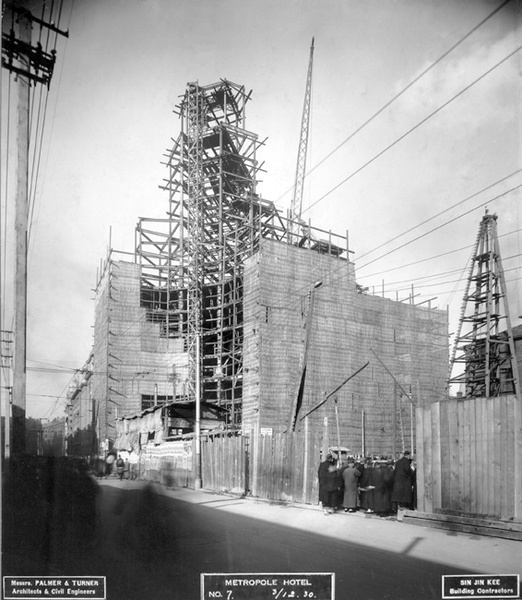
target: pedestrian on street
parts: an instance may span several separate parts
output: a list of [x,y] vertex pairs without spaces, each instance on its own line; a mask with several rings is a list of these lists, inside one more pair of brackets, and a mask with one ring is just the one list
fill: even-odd
[[320,463],[318,471],[319,487],[319,500],[322,506],[325,515],[333,513],[336,507],[340,491],[342,487],[342,478],[337,467],[335,458],[329,454],[326,460]]
[[139,457],[137,453],[133,450],[132,450],[129,456],[129,472],[130,480],[136,480],[138,476],[138,465]]
[[375,487],[373,494],[373,511],[380,516],[386,516],[392,511],[392,503],[391,498],[393,483],[393,471],[390,475],[386,461],[382,460],[378,460],[374,462],[373,469],[373,484]]
[[361,507],[366,513],[374,513],[374,491],[375,487],[373,483],[373,479],[374,471],[371,458],[366,458],[364,466],[364,470],[360,479]]
[[116,462],[116,467],[117,475],[120,481],[122,481],[123,476],[125,469],[125,462],[121,456],[122,455],[118,455],[118,458]]
[[342,475],[344,483],[344,492],[343,501],[344,511],[352,513],[356,512],[358,503],[358,483],[361,473],[355,466],[355,460],[349,457],[347,467],[343,470]]
[[411,455],[409,451],[404,451],[402,456],[397,462],[395,466],[392,498],[392,502],[396,504],[397,508],[403,508],[410,509],[413,505],[413,471],[411,467]]
[[94,467],[94,472],[97,479],[101,479],[104,477],[106,469],[106,464],[103,458],[104,457],[99,456],[95,458]]
[[105,478],[109,477],[112,473],[113,465],[115,461],[115,457],[113,453],[109,454],[108,455],[105,460],[106,465],[105,470]]

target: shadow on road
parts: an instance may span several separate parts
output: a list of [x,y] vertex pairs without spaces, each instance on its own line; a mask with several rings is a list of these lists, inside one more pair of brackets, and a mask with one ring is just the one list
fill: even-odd
[[441,599],[441,575],[457,574],[459,570],[440,563],[420,560],[408,555],[418,538],[401,553],[368,548],[358,539],[337,540],[328,536],[218,510],[207,503],[195,504],[157,493],[152,485],[96,482],[80,464],[54,463],[15,466],[4,484],[3,555],[3,574],[14,576],[107,576],[108,600],[136,600],[146,598],[157,600],[196,600],[200,598],[200,573],[278,573],[335,572],[337,599],[380,600]]

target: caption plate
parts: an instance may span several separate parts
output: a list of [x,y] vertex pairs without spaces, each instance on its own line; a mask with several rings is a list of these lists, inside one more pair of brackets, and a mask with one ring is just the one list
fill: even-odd
[[334,573],[257,573],[253,574],[237,573],[227,574],[219,573],[203,573],[201,577],[201,600],[208,600],[218,599],[227,600],[284,600],[288,599],[297,600],[335,600],[334,591],[335,578]]

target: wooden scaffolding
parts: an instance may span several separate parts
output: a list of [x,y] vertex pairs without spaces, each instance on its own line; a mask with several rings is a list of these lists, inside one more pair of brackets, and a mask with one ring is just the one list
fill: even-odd
[[[490,214],[486,211],[479,228],[462,305],[460,318],[450,363],[450,383],[464,385],[466,397],[497,397],[504,394],[514,394],[520,399],[520,384],[508,304],[505,280],[497,234],[497,215]],[[453,368],[459,363],[464,366],[463,371],[451,378]]]
[[189,82],[178,108],[182,131],[164,157],[168,173],[161,187],[169,193],[169,211],[166,219],[140,219],[136,229],[136,262],[141,265],[141,305],[147,309],[147,319],[160,323],[163,336],[182,339],[189,361],[186,401],[194,401],[198,385],[202,401],[215,403],[229,410],[229,425],[240,424],[243,374],[243,267],[246,259],[257,251],[262,240],[267,238],[338,256],[347,250],[347,241],[329,233],[327,240],[318,240],[323,232],[307,227],[296,242],[289,232],[296,229],[292,216],[282,217],[273,202],[263,199],[257,192],[258,175],[263,170],[256,154],[264,142],[245,128],[246,107],[251,95],[244,87],[225,80],[203,86]]

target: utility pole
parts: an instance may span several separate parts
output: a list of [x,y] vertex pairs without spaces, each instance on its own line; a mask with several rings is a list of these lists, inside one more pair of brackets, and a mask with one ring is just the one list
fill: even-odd
[[13,456],[25,452],[26,385],[27,311],[27,259],[29,212],[29,163],[30,131],[29,118],[32,84],[44,84],[49,87],[54,68],[56,53],[54,49],[47,53],[39,42],[32,46],[32,27],[34,23],[48,30],[68,37],[68,32],[60,31],[53,22],[47,23],[31,14],[22,0],[17,0],[11,3],[5,2],[6,13],[3,17],[2,46],[2,66],[16,76],[17,86],[17,155],[16,191],[14,199],[15,225],[14,242],[15,246],[14,299],[14,330],[11,447]]
[[10,447],[11,441],[10,429],[11,423],[12,383],[13,339],[13,331],[0,330],[0,405],[4,410],[4,420],[5,426],[3,432],[3,437],[2,442],[4,450],[4,455],[6,459],[10,458],[11,451]]
[[[26,338],[27,292],[27,235],[29,208],[28,187],[30,81],[29,76],[18,74],[17,115],[17,168],[15,210],[15,294],[14,335],[12,418],[12,444],[11,449],[14,456],[25,452],[26,385]],[[16,21],[18,26],[18,41],[24,45],[31,46],[31,23],[26,14],[20,13]],[[19,60],[23,68],[30,70],[29,56],[20,55]]]

